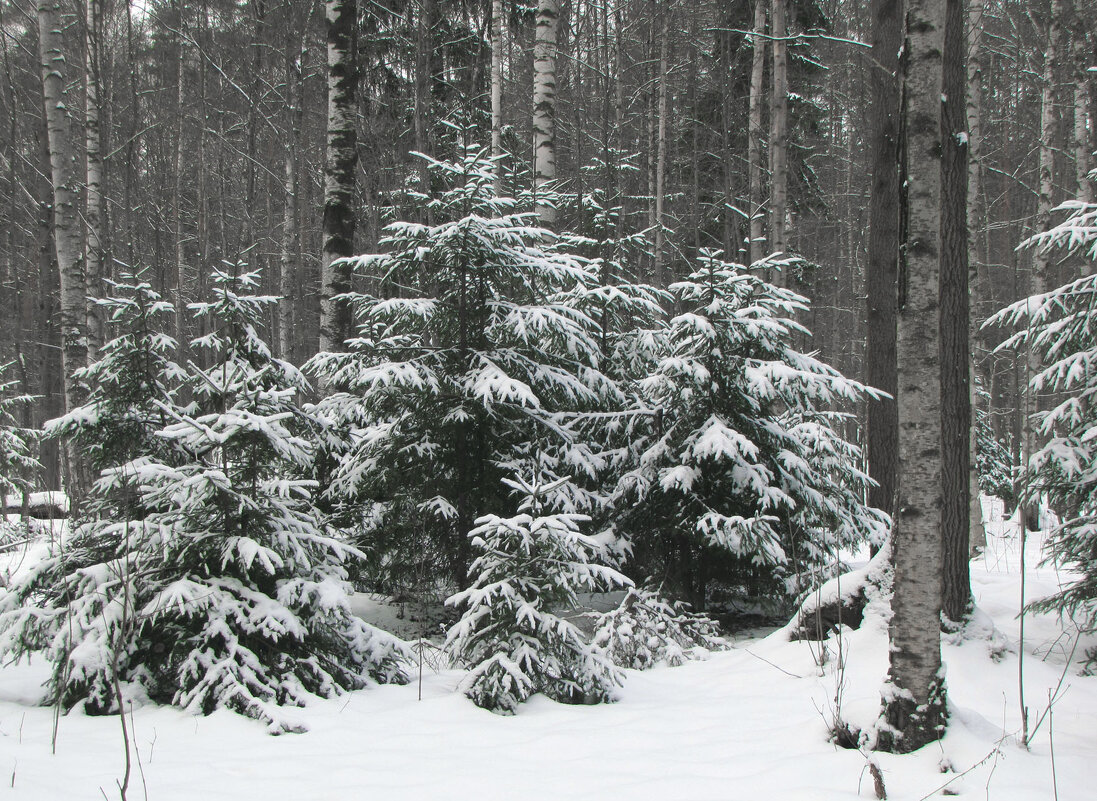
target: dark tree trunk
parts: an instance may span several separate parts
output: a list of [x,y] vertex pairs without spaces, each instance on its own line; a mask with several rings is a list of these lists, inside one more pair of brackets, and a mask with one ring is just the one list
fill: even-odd
[[943,594],[944,614],[950,621],[959,622],[967,615],[971,597],[969,563],[970,429],[971,425],[968,272],[968,248],[966,224],[968,167],[967,161],[965,84],[966,80],[963,0],[947,0],[941,123],[942,170],[940,294],[941,301],[940,330],[942,411],[942,460]]
[[351,290],[351,270],[348,263],[337,261],[354,255],[355,215],[354,211],[355,177],[357,161],[356,108],[357,71],[355,58],[357,19],[357,0],[327,0],[328,82],[328,117],[323,226],[323,250],[320,335],[320,349],[324,351],[341,350],[353,331],[349,304],[335,297]]
[[868,247],[867,302],[866,380],[871,385],[889,393],[893,398],[868,402],[867,456],[870,475],[878,485],[870,490],[869,503],[895,517],[897,496],[898,440],[896,349],[896,282],[900,251],[900,181],[899,142],[900,92],[898,74],[902,37],[901,0],[877,0],[873,3],[872,80],[874,125],[873,130],[873,170],[870,207],[870,227]]

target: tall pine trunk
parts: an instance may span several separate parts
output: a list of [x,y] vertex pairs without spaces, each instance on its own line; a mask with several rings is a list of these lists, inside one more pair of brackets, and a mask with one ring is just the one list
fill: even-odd
[[[773,68],[770,122],[771,222],[770,228],[771,238],[769,250],[784,253],[787,249],[786,223],[787,207],[788,102],[787,55],[787,0],[771,0],[771,19]],[[790,277],[784,276],[782,283],[787,285]]]
[[753,264],[763,257],[762,242],[764,234],[762,140],[762,109],[764,66],[766,49],[765,29],[767,0],[756,0],[755,4],[752,43],[753,48],[751,74],[749,88],[748,129],[749,201],[749,260]]
[[900,216],[901,212],[899,51],[902,43],[901,0],[875,0],[872,7],[873,27],[872,37],[873,159],[866,285],[867,299],[866,377],[869,384],[887,392],[892,398],[869,400],[867,447],[869,474],[878,485],[870,489],[869,503],[895,517],[897,509],[898,437],[896,350],[896,286],[900,249]]
[[503,196],[502,139],[503,57],[503,0],[492,0],[491,67],[491,153],[495,178],[494,188],[497,196]]
[[958,623],[967,615],[971,600],[969,558],[971,451],[971,415],[969,325],[968,239],[966,230],[967,200],[966,80],[963,0],[948,0],[944,55],[941,127],[942,153],[942,200],[940,216],[941,246],[940,272],[941,340],[942,467],[943,609],[948,620]]

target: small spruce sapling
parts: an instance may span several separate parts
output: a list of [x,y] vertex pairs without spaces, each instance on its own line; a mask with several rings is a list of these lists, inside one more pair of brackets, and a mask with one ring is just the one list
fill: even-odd
[[631,585],[630,580],[612,568],[593,562],[603,549],[598,541],[580,532],[579,525],[589,520],[585,515],[547,512],[544,501],[568,479],[559,479],[545,484],[518,479],[504,481],[520,495],[519,514],[505,519],[492,514],[480,518],[469,536],[478,555],[471,568],[472,587],[448,598],[446,604],[463,608],[462,617],[448,632],[447,647],[471,668],[460,688],[476,705],[500,714],[515,714],[518,705],[537,692],[563,703],[594,703],[614,700],[623,675],[599,649],[591,645],[577,627],[558,615],[577,606],[579,592],[596,592]]
[[643,670],[658,665],[678,666],[709,651],[724,650],[730,646],[719,634],[718,624],[706,616],[689,612],[661,598],[657,592],[647,589],[631,588],[618,607],[606,613],[596,614],[597,625],[592,640],[619,667]]

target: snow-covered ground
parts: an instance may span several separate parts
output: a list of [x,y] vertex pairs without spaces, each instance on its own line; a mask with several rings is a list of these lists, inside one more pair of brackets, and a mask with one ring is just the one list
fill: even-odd
[[[459,672],[425,670],[421,686],[379,687],[312,704],[298,713],[310,731],[272,738],[261,725],[226,711],[199,718],[168,708],[138,707],[130,719],[133,763],[128,798],[161,801],[220,799],[273,801],[493,799],[782,800],[875,798],[866,760],[877,760],[889,798],[917,800],[955,795],[996,801],[1054,799],[1093,799],[1097,765],[1097,678],[1078,675],[1084,641],[1067,666],[1074,640],[1054,616],[1025,617],[1024,684],[1032,729],[1062,677],[1059,698],[1036,732],[1028,751],[1019,744],[1018,655],[1019,541],[1009,524],[995,523],[985,555],[972,564],[973,587],[986,625],[965,639],[944,645],[952,720],[946,739],[910,756],[871,755],[839,748],[826,740],[840,674],[836,639],[827,643],[828,658],[820,660],[820,644],[790,643],[783,632],[735,641],[735,649],[681,667],[629,673],[619,704],[571,708],[537,697],[509,719],[480,710],[455,691]],[[55,754],[51,748],[52,711],[34,705],[48,667],[40,662],[0,668],[0,797],[18,799],[117,799],[126,756],[118,718],[92,718],[76,712],[60,719]],[[853,725],[867,726],[876,715],[887,666],[886,622],[871,608],[861,629],[842,638],[846,662],[840,711]],[[1060,577],[1051,568],[1035,569],[1041,544],[1034,538],[1027,549],[1029,598],[1053,591]]]

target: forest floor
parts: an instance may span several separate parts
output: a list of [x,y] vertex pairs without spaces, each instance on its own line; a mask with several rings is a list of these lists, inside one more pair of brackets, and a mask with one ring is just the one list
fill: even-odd
[[[964,638],[947,638],[944,646],[951,719],[946,738],[912,755],[867,754],[837,747],[827,737],[838,706],[841,718],[858,728],[870,725],[879,711],[879,693],[888,667],[885,611],[870,606],[862,627],[824,644],[788,641],[787,631],[736,638],[733,649],[678,667],[629,673],[618,704],[568,707],[537,696],[511,718],[480,711],[455,690],[461,672],[428,667],[406,687],[375,687],[331,700],[317,700],[297,713],[308,732],[271,737],[262,725],[226,711],[199,718],[170,708],[145,706],[127,716],[132,740],[129,801],[374,799],[386,801],[589,799],[766,801],[876,798],[867,760],[877,762],[889,799],[915,801],[954,795],[998,801],[1093,799],[1097,760],[1097,677],[1080,676],[1086,640],[1075,650],[1073,628],[1051,615],[1026,615],[1024,649],[1019,648],[1020,548],[1015,525],[990,523],[988,548],[972,565],[973,588],[980,613]],[[38,660],[0,668],[0,797],[37,800],[117,798],[127,758],[118,717],[92,718],[77,712],[61,717],[53,750],[53,710],[36,705],[49,666]],[[1042,541],[1033,536],[1026,547],[1028,598],[1053,592],[1062,577],[1052,568],[1038,568]],[[1025,701],[1034,733],[1028,749],[1022,747],[1017,663],[1023,649]]]

